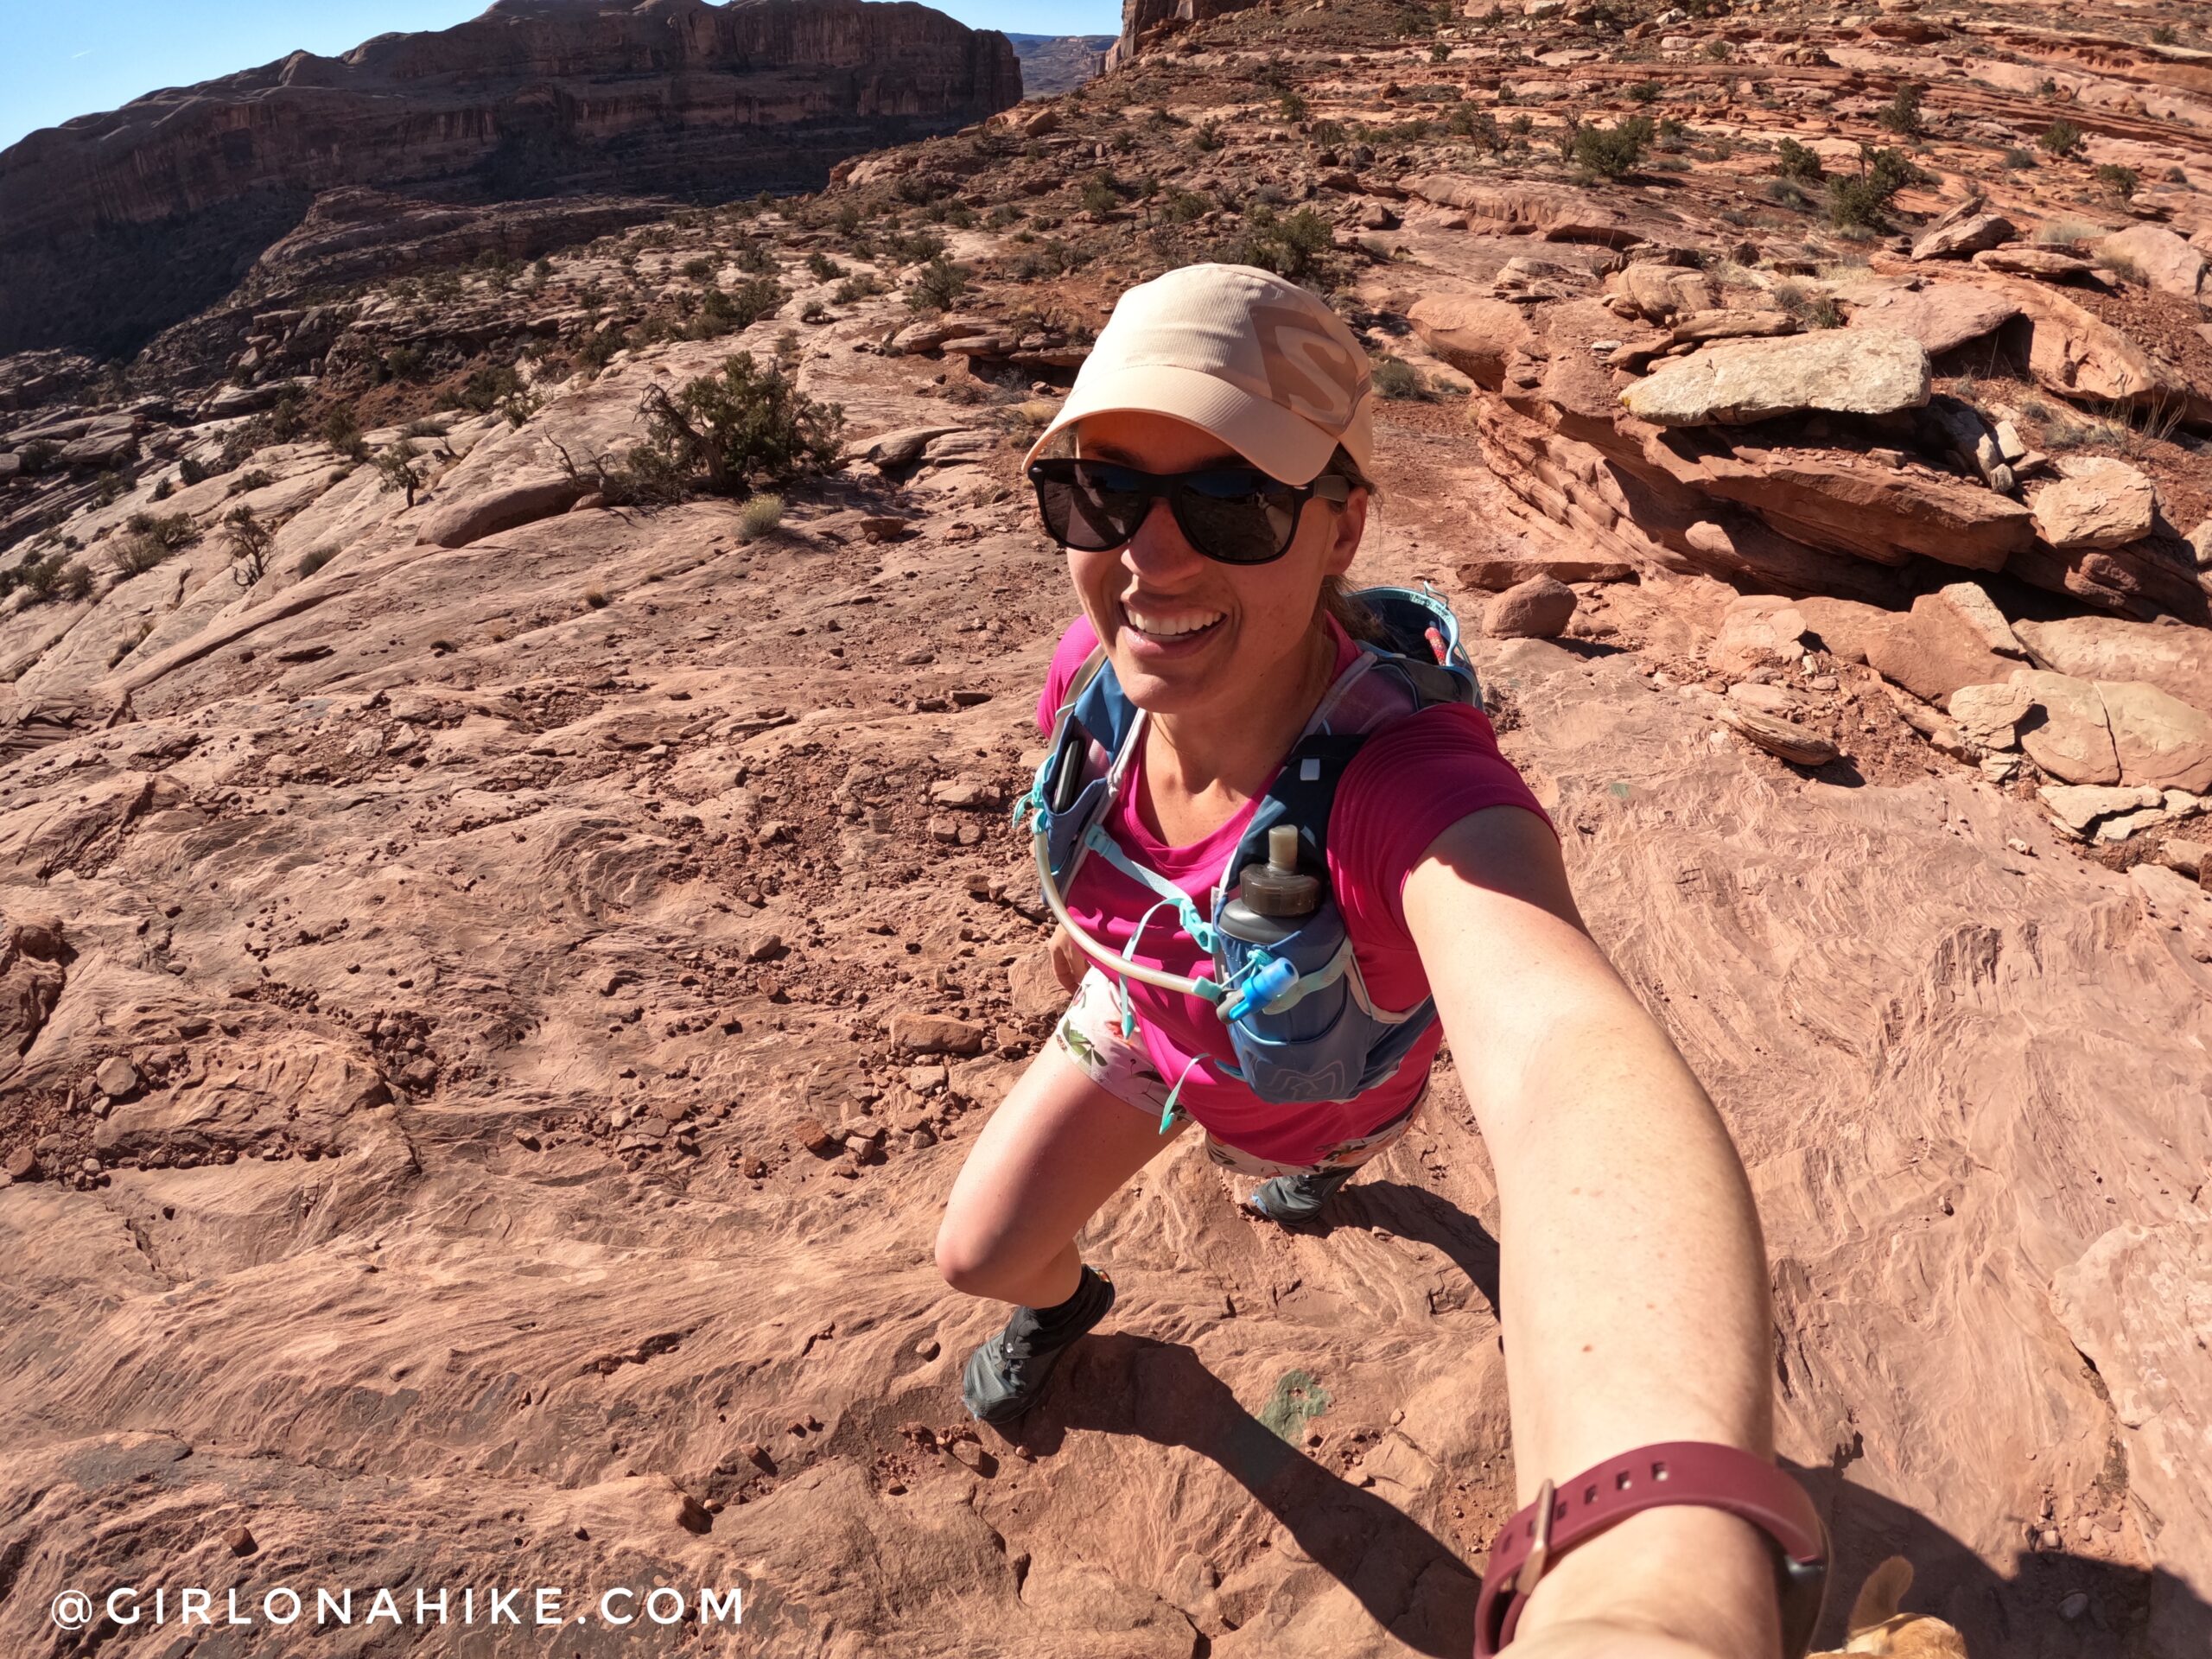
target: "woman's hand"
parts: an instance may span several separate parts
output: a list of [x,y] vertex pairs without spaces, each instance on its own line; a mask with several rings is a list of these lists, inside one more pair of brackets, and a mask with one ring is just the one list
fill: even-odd
[[1088,967],[1089,958],[1075,942],[1064,925],[1056,927],[1050,946],[1053,968],[1058,980],[1064,988],[1071,994],[1076,991]]

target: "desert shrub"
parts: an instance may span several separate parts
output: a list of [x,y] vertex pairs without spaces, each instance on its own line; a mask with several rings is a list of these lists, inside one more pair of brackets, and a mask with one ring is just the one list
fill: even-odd
[[1219,256],[1227,262],[1255,265],[1295,281],[1306,276],[1314,267],[1319,256],[1332,245],[1333,232],[1328,221],[1309,207],[1281,217],[1263,204],[1248,212],[1243,231]]
[[1452,54],[1452,48],[1449,42],[1440,40],[1431,43],[1429,50],[1429,60],[1432,63],[1440,64],[1448,61]]
[[2024,148],[2015,146],[2007,148],[2002,156],[2002,163],[2005,168],[2016,170],[2031,168],[2037,165],[2032,152]]
[[749,543],[774,531],[781,523],[785,505],[781,496],[769,492],[753,495],[739,511],[738,534],[741,542]]
[[819,250],[809,253],[806,261],[807,269],[817,281],[824,281],[844,277],[849,274],[848,269]]
[[268,487],[275,482],[272,475],[264,469],[255,468],[242,473],[229,481],[226,492],[226,496],[234,496],[258,489]]
[[2153,43],[2160,45],[2175,45],[2178,40],[2178,33],[2172,25],[2160,24],[2153,27],[2151,31],[2151,38]]
[[585,588],[582,595],[584,603],[592,609],[604,608],[609,602],[609,598],[604,590],[595,587]]
[[704,283],[714,276],[718,268],[718,262],[709,257],[700,256],[686,260],[681,268],[683,275],[690,281]]
[[2035,245],[2064,251],[2078,250],[2082,245],[2100,239],[2104,233],[2101,227],[2080,219],[2061,219],[2047,222],[2037,229],[2031,239]]
[[296,575],[303,579],[314,575],[335,557],[339,550],[334,545],[324,544],[310,550],[301,557],[296,567]]
[[1791,138],[1784,137],[1777,146],[1776,171],[1782,178],[1810,183],[1819,183],[1825,175],[1820,156],[1815,151]]
[[692,490],[745,497],[762,485],[786,483],[803,476],[831,471],[842,464],[842,408],[810,399],[777,366],[759,365],[749,353],[736,353],[728,359],[721,374],[694,378],[672,396],[658,385],[649,389],[640,407],[649,433],[645,442],[630,450],[626,477],[614,480],[640,491],[639,499],[672,499]]
[[1160,211],[1163,218],[1172,224],[1186,224],[1202,216],[1211,205],[1205,196],[1180,187],[1171,187],[1162,202]]
[[156,502],[165,500],[174,493],[175,486],[172,480],[165,476],[157,481],[149,499]]
[[1840,229],[1873,229],[1882,227],[1891,201],[1905,185],[1923,182],[1927,176],[1894,148],[1877,149],[1862,144],[1859,175],[1836,176],[1828,180],[1829,213],[1832,223]]
[[1119,205],[1122,197],[1111,174],[1101,171],[1089,174],[1079,185],[1079,200],[1083,210],[1103,215]]
[[925,228],[908,233],[894,233],[885,239],[886,251],[895,259],[908,264],[926,263],[944,254],[948,245],[945,238],[933,231]]
[[1656,81],[1645,80],[1630,84],[1625,90],[1627,97],[1637,102],[1648,105],[1656,102],[1662,95],[1662,89]]
[[1338,149],[1349,142],[1345,130],[1338,122],[1327,119],[1314,123],[1308,135],[1310,141],[1319,149]]
[[1295,123],[1306,120],[1308,111],[1307,100],[1296,91],[1285,91],[1278,100],[1278,108],[1282,118],[1287,122]]
[[379,478],[380,492],[404,491],[407,508],[414,507],[416,494],[427,480],[427,472],[411,440],[404,435],[398,441],[378,453],[373,463]]
[[1217,119],[1210,118],[1201,124],[1191,141],[1193,149],[1201,153],[1207,153],[1222,148],[1221,124]]
[[207,468],[200,462],[192,457],[186,457],[180,461],[178,476],[182,486],[189,487],[205,480],[210,474]]
[[879,295],[886,290],[880,279],[872,273],[863,272],[842,282],[832,295],[832,302],[838,304],[851,304],[865,298]]
[[2056,120],[2039,137],[2037,143],[2044,150],[2056,156],[2065,157],[2072,155],[2082,146],[2082,136],[2081,129],[2070,121],[2061,118]]
[[386,350],[378,360],[379,365],[378,380],[393,379],[412,383],[423,378],[428,371],[427,353],[420,347],[403,345]]
[[830,314],[823,304],[817,300],[810,300],[802,309],[800,321],[811,324],[818,324],[830,321]]
[[334,451],[355,461],[366,459],[367,448],[358,420],[350,404],[337,404],[327,412],[320,429],[320,435]]
[[1786,207],[1802,211],[1811,207],[1811,199],[1798,183],[1789,178],[1777,177],[1767,180],[1763,193],[1767,200]]
[[2120,164],[2101,164],[2094,169],[2094,179],[2107,193],[2117,199],[2125,201],[2132,197],[2139,185],[2139,175],[2133,169]]
[[1396,357],[1382,356],[1375,362],[1371,374],[1371,385],[1377,396],[1389,400],[1420,400],[1428,396],[1428,388],[1423,378],[1416,369]]
[[1454,107],[1446,118],[1447,131],[1467,139],[1494,153],[1502,147],[1497,123],[1491,114],[1464,102]]
[[1924,88],[1911,83],[1904,83],[1898,87],[1891,102],[1877,116],[1877,123],[1890,131],[1906,136],[1916,134],[1922,130],[1922,102]]
[[739,244],[734,251],[734,260],[741,270],[750,275],[772,276],[778,274],[779,268],[771,247],[765,242],[749,239]]
[[407,423],[401,430],[401,436],[409,439],[423,439],[442,438],[448,435],[449,423],[433,417],[423,417]]
[[944,311],[949,309],[969,285],[970,273],[966,267],[948,261],[940,251],[924,265],[904,297],[908,307],[918,311]]
[[274,528],[263,523],[250,507],[242,504],[226,515],[221,523],[230,550],[232,578],[240,587],[250,588],[258,582],[265,573],[267,556],[276,533]]
[[2133,260],[2122,254],[2106,252],[2101,256],[2099,262],[2104,269],[2123,280],[2141,286],[2147,285],[2146,276],[2141,267]]
[[1830,296],[1811,293],[1796,283],[1785,283],[1776,286],[1774,296],[1784,311],[1802,326],[1808,328],[1828,329],[1844,327],[1845,319],[1836,302]]
[[1732,49],[1730,43],[1724,38],[1717,38],[1708,42],[1705,49],[1705,55],[1710,60],[1715,61],[1725,61],[1731,56]]
[[1571,158],[1589,172],[1610,179],[1618,178],[1632,171],[1642,159],[1654,135],[1654,124],[1649,118],[1638,116],[1624,119],[1609,130],[1581,125],[1572,130]]

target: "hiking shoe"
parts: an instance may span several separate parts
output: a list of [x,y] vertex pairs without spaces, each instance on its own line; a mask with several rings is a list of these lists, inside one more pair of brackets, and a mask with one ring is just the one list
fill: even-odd
[[1277,1176],[1260,1185],[1246,1199],[1247,1207],[1263,1217],[1287,1225],[1315,1219],[1325,1200],[1356,1174],[1355,1166],[1332,1169],[1307,1171],[1291,1176]]
[[1116,1300],[1111,1280],[1085,1264],[1077,1292],[1067,1301],[1043,1313],[1026,1306],[1017,1307],[1002,1331],[982,1343],[966,1362],[962,1396],[971,1415],[982,1421],[1001,1424],[1022,1415],[1036,1403],[1063,1351],[1103,1319]]

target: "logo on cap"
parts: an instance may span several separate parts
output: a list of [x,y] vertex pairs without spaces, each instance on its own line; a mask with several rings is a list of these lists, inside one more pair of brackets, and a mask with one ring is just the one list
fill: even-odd
[[1315,325],[1310,317],[1290,307],[1262,302],[1251,305],[1249,312],[1272,400],[1332,433],[1340,435],[1349,423],[1370,382],[1357,355]]

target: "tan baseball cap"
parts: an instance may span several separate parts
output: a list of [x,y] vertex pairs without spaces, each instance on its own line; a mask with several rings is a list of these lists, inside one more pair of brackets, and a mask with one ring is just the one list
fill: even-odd
[[1090,415],[1141,410],[1173,416],[1207,430],[1269,475],[1298,486],[1313,480],[1340,443],[1366,472],[1371,461],[1370,381],[1366,353],[1347,327],[1319,297],[1276,275],[1249,266],[1208,263],[1177,269],[1123,292],[1058,412],[1025,456],[1025,467],[1059,433]]

